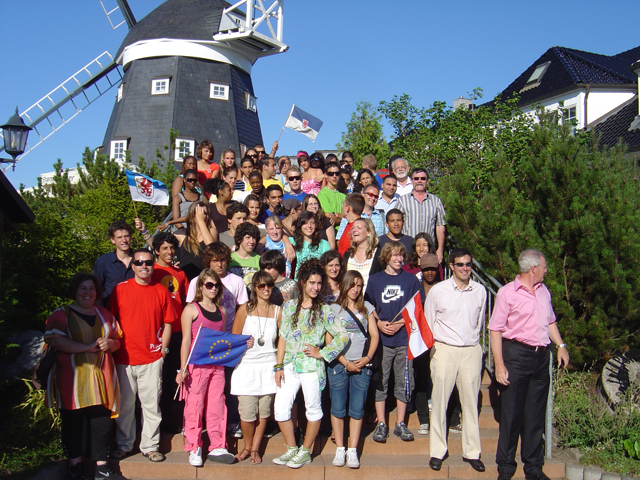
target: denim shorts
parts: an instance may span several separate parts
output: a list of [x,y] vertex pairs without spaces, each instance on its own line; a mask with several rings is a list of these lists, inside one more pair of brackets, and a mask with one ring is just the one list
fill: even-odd
[[364,414],[364,406],[372,373],[370,369],[364,368],[358,373],[352,372],[348,372],[342,364],[338,363],[335,367],[328,367],[328,377],[330,390],[331,404],[331,414],[335,417],[340,418],[344,418],[347,414],[346,408],[347,404],[347,396],[349,399],[349,410],[348,414],[350,418],[358,420],[362,418]]

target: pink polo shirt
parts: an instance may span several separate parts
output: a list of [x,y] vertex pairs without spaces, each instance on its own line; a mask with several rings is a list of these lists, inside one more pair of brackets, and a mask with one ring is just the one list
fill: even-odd
[[489,325],[490,330],[500,332],[503,338],[518,341],[533,346],[546,346],[551,343],[549,336],[549,325],[556,322],[556,317],[552,307],[550,293],[544,284],[539,283],[534,286],[535,294],[522,285],[519,274],[514,281],[500,288],[497,294],[494,308]]

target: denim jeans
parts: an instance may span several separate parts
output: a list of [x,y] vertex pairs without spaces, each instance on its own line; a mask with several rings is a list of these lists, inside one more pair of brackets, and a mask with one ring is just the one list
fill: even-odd
[[349,399],[349,417],[358,420],[362,418],[364,414],[364,406],[372,373],[370,369],[364,368],[358,373],[352,372],[348,372],[342,364],[338,363],[335,367],[328,367],[328,376],[331,400],[331,413],[334,417],[343,418],[346,416],[347,396]]

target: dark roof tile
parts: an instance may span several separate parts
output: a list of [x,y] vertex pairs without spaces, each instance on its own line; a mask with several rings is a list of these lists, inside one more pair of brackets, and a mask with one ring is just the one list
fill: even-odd
[[630,126],[639,113],[638,97],[637,95],[616,113],[610,116],[605,120],[594,127],[595,132],[601,134],[599,145],[602,147],[606,146],[611,147],[615,146],[619,140],[626,144],[630,151],[636,151],[640,150],[640,128],[629,131]]

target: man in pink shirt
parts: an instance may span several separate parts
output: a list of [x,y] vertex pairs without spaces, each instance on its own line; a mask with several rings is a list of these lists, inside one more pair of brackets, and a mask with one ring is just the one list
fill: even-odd
[[522,252],[519,257],[520,275],[512,282],[502,287],[498,292],[489,326],[492,351],[494,356],[496,380],[501,384],[501,402],[502,410],[496,460],[500,480],[511,480],[517,467],[515,459],[518,438],[522,436],[521,457],[526,480],[549,480],[542,470],[544,463],[543,441],[545,410],[549,386],[549,348],[552,341],[558,348],[557,356],[559,365],[567,367],[570,357],[558,329],[549,291],[542,282],[547,272],[546,261],[542,253],[536,250],[530,249]]

